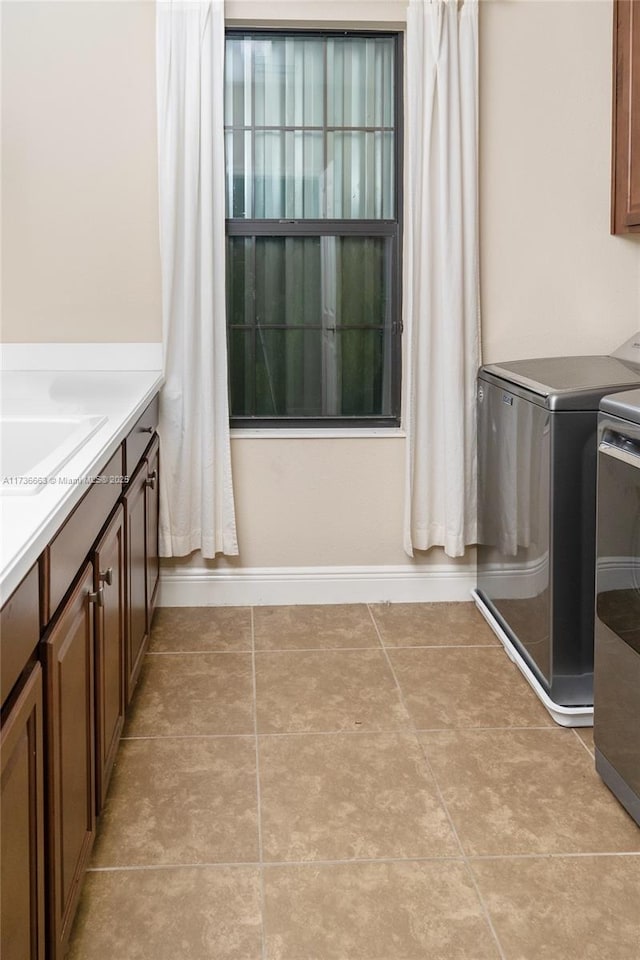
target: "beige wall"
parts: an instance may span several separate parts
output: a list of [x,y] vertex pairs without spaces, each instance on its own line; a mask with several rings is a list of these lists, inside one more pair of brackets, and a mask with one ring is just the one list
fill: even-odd
[[[230,563],[232,567],[273,567],[403,565],[409,561],[403,550],[401,537],[403,504],[404,437],[393,438],[367,437],[336,438],[260,439],[236,438],[232,439],[232,463],[241,556]],[[441,550],[433,550],[417,559],[415,563],[441,563],[446,560]],[[203,563],[199,554],[189,561],[197,566]]]
[[6,2],[0,4],[2,20],[2,338],[5,342],[160,341],[161,325],[156,159],[155,72],[155,12],[153,2]]
[[[273,565],[277,566],[390,563],[403,563],[405,559],[399,534],[402,522],[402,502],[397,492],[402,486],[404,439],[358,439],[233,440],[234,487],[240,509],[238,520],[243,563],[249,566]],[[289,532],[282,536],[283,523]],[[339,559],[335,558],[339,544]]]
[[[3,131],[5,340],[142,340],[158,338],[160,320],[156,198],[153,5],[149,3],[3,3],[4,105]],[[483,0],[481,12],[481,272],[485,360],[568,353],[607,352],[640,326],[640,243],[608,236],[611,15],[609,0],[531,3],[525,0]],[[232,440],[242,566],[400,565],[404,439],[251,439]],[[297,0],[227,0],[227,13],[232,22],[264,22],[279,15],[283,20],[321,22],[396,24],[404,19],[405,0],[301,2]],[[441,561],[438,550],[415,562]]]
[[487,363],[499,359],[582,353],[608,353],[640,328],[640,240],[609,236],[612,12],[609,0],[530,2],[526,0],[490,0],[481,7],[481,266],[484,358]]

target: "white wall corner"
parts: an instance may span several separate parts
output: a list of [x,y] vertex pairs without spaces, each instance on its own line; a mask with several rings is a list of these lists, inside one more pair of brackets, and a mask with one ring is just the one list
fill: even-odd
[[287,568],[246,568],[242,570],[161,567],[158,606],[242,606],[357,603],[467,601],[476,585],[476,564],[462,565],[431,565],[418,568],[410,565],[359,567],[354,566]]

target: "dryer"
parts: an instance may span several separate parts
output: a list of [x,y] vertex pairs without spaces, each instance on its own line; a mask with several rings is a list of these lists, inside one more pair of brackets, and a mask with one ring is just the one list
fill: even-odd
[[602,399],[598,430],[598,482],[594,696],[594,733],[596,768],[605,782],[640,826],[640,389]]

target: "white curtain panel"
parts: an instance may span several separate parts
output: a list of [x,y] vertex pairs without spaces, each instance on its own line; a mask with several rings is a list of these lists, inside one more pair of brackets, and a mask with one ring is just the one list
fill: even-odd
[[477,538],[476,479],[477,475],[475,383],[480,357],[478,259],[478,0],[410,0],[407,15],[404,268],[403,304],[405,335],[403,417],[407,435],[404,542],[407,554],[441,544],[450,557],[460,556]]
[[163,480],[160,487],[160,555],[181,557],[199,548],[204,557],[238,553],[230,455],[225,304],[225,187],[223,115],[224,7],[222,0],[207,2],[161,2],[157,3],[157,77],[160,227],[165,365],[165,382],[160,401],[160,431]]

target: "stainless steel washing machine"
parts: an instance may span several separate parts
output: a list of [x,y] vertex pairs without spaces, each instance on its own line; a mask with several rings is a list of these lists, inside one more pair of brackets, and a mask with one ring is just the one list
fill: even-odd
[[603,779],[640,826],[640,389],[603,399],[599,418],[595,652],[594,681],[594,732],[596,768]]
[[564,725],[586,725],[592,723],[597,434],[598,405],[603,396],[640,385],[640,335],[627,342],[625,355],[543,358],[488,365],[480,369],[478,380],[479,539],[476,602],[556,721]]

